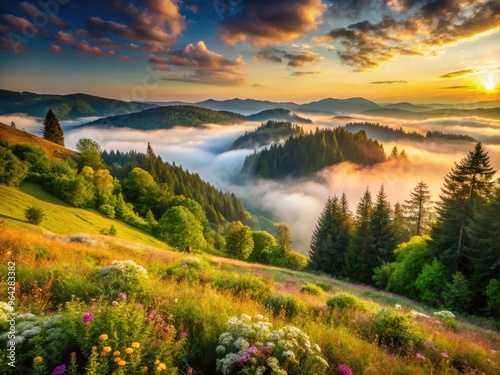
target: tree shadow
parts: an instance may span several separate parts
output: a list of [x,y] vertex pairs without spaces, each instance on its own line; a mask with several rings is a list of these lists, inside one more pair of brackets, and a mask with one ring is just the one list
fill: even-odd
[[29,221],[25,220],[24,220],[10,216],[4,214],[0,214],[0,220],[5,219],[7,219],[20,222],[23,223],[29,223]]
[[[53,204],[66,207],[71,207],[59,198],[48,191],[41,185],[33,183],[23,183],[18,187],[22,192],[42,201]],[[38,187],[35,189],[34,187]]]

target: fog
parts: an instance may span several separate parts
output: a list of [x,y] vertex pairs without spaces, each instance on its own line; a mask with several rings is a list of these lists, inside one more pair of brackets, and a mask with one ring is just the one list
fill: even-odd
[[[0,122],[9,125],[14,122],[17,128],[28,132],[37,135],[41,136],[43,127],[43,118],[28,115],[24,113],[14,113],[16,114],[0,115]],[[102,117],[83,117],[78,119],[70,120],[64,120],[60,121],[61,128],[66,131],[76,126],[97,120]]]
[[[66,132],[66,145],[72,149],[80,138],[91,138],[98,142],[103,149],[124,151],[133,150],[145,153],[147,142],[151,143],[154,151],[166,161],[181,165],[190,171],[199,173],[201,177],[223,191],[232,191],[243,200],[248,208],[266,212],[271,219],[285,222],[290,226],[295,248],[304,254],[308,253],[310,239],[318,217],[328,196],[346,193],[353,213],[363,193],[369,187],[374,199],[382,183],[392,204],[405,201],[418,182],[422,180],[429,185],[433,198],[437,201],[445,174],[474,146],[469,143],[438,143],[384,142],[384,148],[387,154],[395,145],[400,150],[405,149],[409,159],[408,163],[388,162],[371,167],[360,167],[347,162],[327,168],[307,179],[292,179],[277,181],[268,180],[236,181],[245,158],[252,150],[227,151],[236,137],[260,125],[256,122],[250,122],[239,125],[227,126],[210,125],[204,128],[185,128],[177,127],[169,130],[141,131],[129,129],[109,129],[81,128]],[[382,122],[379,118],[376,122],[423,132],[434,130],[467,134],[484,141],[485,147],[491,157],[492,165],[500,171],[500,142],[494,140],[499,136],[500,124],[482,119],[453,120],[443,119],[403,123],[399,120],[390,119]],[[332,120],[333,116],[315,116],[313,125],[304,126],[308,130],[324,126],[335,127],[354,120]]]

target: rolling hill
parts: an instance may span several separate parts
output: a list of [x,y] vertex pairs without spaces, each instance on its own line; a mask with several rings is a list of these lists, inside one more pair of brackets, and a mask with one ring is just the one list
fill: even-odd
[[268,145],[272,143],[276,143],[282,140],[288,139],[291,136],[297,136],[304,133],[304,129],[301,127],[290,122],[283,122],[269,121],[265,124],[263,124],[251,132],[247,132],[236,139],[233,143],[230,149],[232,150],[239,149],[252,149]]
[[403,109],[393,108],[384,108],[366,110],[361,113],[365,115],[396,118],[410,120],[423,120],[431,118],[448,117],[465,117],[476,116],[496,119],[500,119],[500,107],[494,108],[463,109],[455,109],[451,108],[445,109],[437,109],[426,111],[415,112]]
[[126,113],[137,112],[149,108],[155,107],[155,105],[144,103],[132,103],[118,100],[99,97],[91,95],[78,93],[66,95],[39,94],[28,92],[17,92],[5,90],[0,90],[0,114],[24,113],[30,116],[41,117],[45,116],[50,107],[60,120],[70,120],[85,117],[103,117]]
[[271,120],[286,121],[290,121],[295,123],[308,124],[312,124],[312,120],[302,117],[291,111],[287,109],[279,108],[274,108],[276,109],[267,110],[251,115],[247,116],[248,121],[264,121]]

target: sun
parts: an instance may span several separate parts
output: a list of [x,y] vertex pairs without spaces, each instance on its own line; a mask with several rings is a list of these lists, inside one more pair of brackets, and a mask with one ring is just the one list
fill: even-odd
[[487,81],[483,84],[484,89],[487,91],[491,91],[495,90],[496,86],[496,84],[493,79],[492,77],[488,77]]

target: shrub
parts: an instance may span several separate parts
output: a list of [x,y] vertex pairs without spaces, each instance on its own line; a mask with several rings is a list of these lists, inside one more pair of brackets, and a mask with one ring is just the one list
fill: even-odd
[[111,265],[100,269],[96,275],[96,277],[102,290],[104,295],[111,296],[117,293],[115,291],[120,291],[127,294],[143,294],[147,288],[145,281],[148,277],[147,271],[141,266],[130,260],[122,261],[118,261],[114,260]]
[[441,322],[453,330],[457,330],[457,323],[455,317],[455,316],[452,312],[445,310],[441,310],[443,311],[434,312],[433,315]]
[[448,308],[458,312],[462,312],[467,310],[471,303],[472,297],[469,287],[468,281],[462,273],[456,272],[452,277],[451,284],[448,284],[443,294],[445,302],[445,306]]
[[406,348],[410,349],[421,344],[423,341],[423,336],[417,329],[417,327],[413,320],[411,315],[405,314],[384,308],[373,315],[371,323],[373,333],[378,339],[379,345],[383,345],[393,349]]
[[272,290],[273,286],[272,282],[261,277],[250,275],[222,272],[213,272],[211,282],[218,290],[227,290],[237,296],[243,296],[252,298],[254,300],[264,300],[268,298],[272,295]]
[[24,211],[25,216],[27,220],[31,223],[35,225],[39,225],[43,220],[45,216],[43,209],[35,207],[30,207]]
[[216,349],[219,359],[217,359],[217,372],[225,375],[238,374],[265,374],[263,373],[296,375],[303,374],[324,374],[328,366],[325,360],[319,356],[320,352],[319,346],[311,343],[309,336],[296,327],[288,326],[281,329],[273,329],[272,324],[259,314],[253,318],[244,314],[239,318],[233,317],[227,321],[226,326],[227,331],[219,336],[218,345]]
[[415,286],[420,292],[420,300],[424,303],[431,306],[439,306],[441,299],[443,290],[445,289],[448,278],[448,273],[444,265],[435,258],[434,259],[431,264],[426,264],[417,278],[415,282]]
[[491,279],[486,289],[487,303],[487,312],[492,316],[498,318],[500,317],[500,281],[496,279]]
[[358,298],[350,294],[346,293],[338,293],[331,297],[327,301],[327,305],[331,310],[340,309],[344,309],[361,310],[361,311],[365,310],[364,302]]
[[108,217],[112,219],[115,218],[116,215],[114,206],[113,206],[109,204],[103,204],[98,207],[98,209],[99,211]]
[[265,305],[269,307],[274,315],[275,316],[282,314],[288,319],[290,319],[302,315],[307,314],[308,311],[305,303],[293,296],[279,295],[268,298],[265,302]]
[[100,231],[101,234],[105,235],[116,236],[117,232],[116,228],[112,223],[109,229],[103,228]]
[[307,283],[301,287],[301,292],[313,295],[319,295],[322,293],[322,289],[318,286],[314,284],[310,283]]
[[22,162],[14,155],[10,149],[6,147],[0,146],[0,183],[12,186],[18,186],[24,179],[28,171],[29,165],[27,162]]
[[321,288],[322,290],[327,291],[331,291],[333,287],[331,284],[324,282],[318,281],[314,283],[314,284]]

